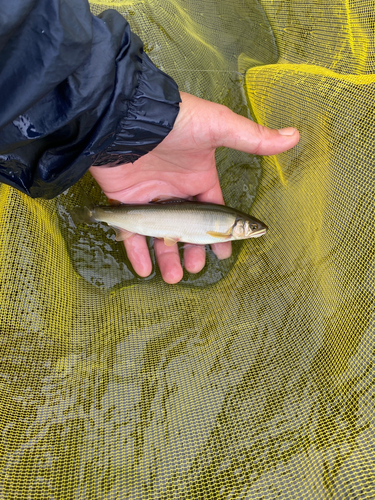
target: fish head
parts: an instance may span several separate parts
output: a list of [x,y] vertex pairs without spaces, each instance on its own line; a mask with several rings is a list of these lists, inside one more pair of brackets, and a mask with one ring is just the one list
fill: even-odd
[[233,239],[239,239],[256,238],[261,236],[265,234],[268,228],[264,223],[254,218],[243,218],[239,217],[236,220],[234,225],[232,229],[232,233]]

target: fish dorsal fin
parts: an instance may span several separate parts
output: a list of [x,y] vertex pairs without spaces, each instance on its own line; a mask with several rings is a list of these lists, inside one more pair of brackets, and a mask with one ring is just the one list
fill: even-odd
[[189,203],[191,200],[184,199],[180,198],[176,198],[170,197],[172,198],[155,198],[149,202],[151,203],[149,204],[168,204],[185,203]]

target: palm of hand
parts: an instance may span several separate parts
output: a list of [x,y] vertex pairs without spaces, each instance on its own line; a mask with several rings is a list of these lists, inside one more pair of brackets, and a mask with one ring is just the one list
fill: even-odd
[[[222,145],[253,153],[272,154],[288,149],[298,142],[298,133],[291,137],[280,135],[277,131],[267,129],[231,112],[228,108],[182,93],[182,101],[181,108],[173,129],[168,135],[155,149],[132,164],[125,164],[112,168],[91,167],[91,172],[108,198],[127,203],[145,203],[157,198],[195,198],[200,201],[224,204],[215,163],[215,148]],[[181,280],[183,273],[177,246],[167,247],[162,240],[155,239],[154,245],[156,258],[163,278],[167,283],[176,283]],[[142,276],[147,276],[151,273],[152,265],[145,236],[135,235],[124,241],[128,256],[136,273]],[[197,273],[203,268],[205,261],[205,250],[203,246],[193,245],[184,245],[184,266],[190,272]],[[228,258],[232,252],[230,242],[212,245],[213,250],[219,258]]]

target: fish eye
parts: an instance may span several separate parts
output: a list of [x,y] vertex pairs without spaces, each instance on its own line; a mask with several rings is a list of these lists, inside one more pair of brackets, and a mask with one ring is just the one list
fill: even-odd
[[258,229],[258,225],[256,224],[251,224],[250,227],[251,230],[254,231]]

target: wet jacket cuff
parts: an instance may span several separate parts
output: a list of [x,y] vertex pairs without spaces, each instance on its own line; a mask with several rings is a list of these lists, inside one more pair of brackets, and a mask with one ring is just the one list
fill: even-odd
[[142,53],[142,69],[139,75],[139,81],[134,94],[131,100],[122,100],[119,107],[124,106],[123,115],[118,124],[116,132],[111,144],[107,146],[94,157],[93,166],[115,166],[120,164],[133,162],[149,152],[161,142],[172,129],[179,111],[180,96],[177,85],[173,79],[154,66],[147,55]]

